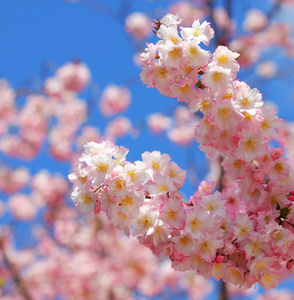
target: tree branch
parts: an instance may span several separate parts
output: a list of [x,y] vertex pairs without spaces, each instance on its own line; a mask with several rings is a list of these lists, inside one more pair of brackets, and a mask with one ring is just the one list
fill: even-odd
[[213,27],[215,31],[215,35],[214,39],[215,43],[215,48],[220,44],[219,29],[214,19],[213,13],[214,5],[213,6],[214,0],[205,0],[207,1],[207,5],[209,9],[209,11],[212,27]]
[[228,300],[228,296],[226,286],[226,282],[225,284],[222,280],[220,283],[221,284],[220,291],[220,298],[218,299],[223,300]]
[[33,300],[29,294],[23,282],[23,280],[21,276],[17,270],[14,266],[10,261],[3,248],[2,242],[1,240],[0,247],[0,251],[2,255],[4,262],[10,271],[14,279],[15,283],[17,286],[19,291],[24,298],[26,300]]
[[281,1],[279,0],[277,0],[273,6],[271,8],[266,15],[267,19],[271,20],[278,11],[280,10],[281,6]]

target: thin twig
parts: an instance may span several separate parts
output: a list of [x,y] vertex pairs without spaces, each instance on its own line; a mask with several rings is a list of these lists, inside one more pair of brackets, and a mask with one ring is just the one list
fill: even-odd
[[220,300],[228,300],[228,295],[226,285],[226,283],[222,281],[219,283],[221,284],[220,291]]
[[282,1],[278,0],[273,5],[266,15],[267,19],[271,20],[278,11],[280,10],[281,6],[281,2]]
[[219,45],[220,41],[220,39],[219,35],[220,35],[218,26],[217,26],[215,21],[214,18],[213,14],[214,6],[213,7],[214,0],[205,0],[207,1],[207,5],[209,9],[209,11],[212,27],[214,28],[215,32],[215,36],[213,40],[215,44],[215,48]]
[[12,274],[13,277],[16,285],[17,285],[19,291],[24,298],[26,300],[32,300],[32,299],[24,285],[20,274],[19,273],[10,261],[5,252],[1,244],[3,243],[0,243],[0,251],[2,255],[4,261],[6,265]]

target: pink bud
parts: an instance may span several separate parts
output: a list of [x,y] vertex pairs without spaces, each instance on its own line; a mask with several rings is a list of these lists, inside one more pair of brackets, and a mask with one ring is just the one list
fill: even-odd
[[291,196],[288,196],[288,198],[290,201],[294,202],[294,196],[293,195],[289,195]]
[[284,150],[281,148],[274,148],[272,149],[271,149],[270,153],[271,157],[275,160],[280,158],[284,154]]
[[224,260],[224,256],[222,255],[220,255],[216,257],[215,262],[219,264],[220,263]]
[[97,214],[99,214],[101,210],[101,202],[96,201],[94,209],[94,213]]

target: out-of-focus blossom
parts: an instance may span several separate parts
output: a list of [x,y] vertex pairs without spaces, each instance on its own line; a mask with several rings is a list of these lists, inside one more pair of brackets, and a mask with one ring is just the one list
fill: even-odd
[[57,112],[57,116],[60,122],[60,125],[65,125],[78,128],[86,121],[87,115],[87,105],[85,101],[78,99],[74,98],[62,104],[62,105]]
[[260,56],[258,43],[254,37],[246,37],[244,36],[234,40],[229,44],[229,48],[233,51],[239,53],[240,55],[237,59],[237,61],[240,65],[242,67],[248,67],[255,63],[256,63]]
[[101,137],[99,128],[91,126],[84,126],[82,131],[80,135],[77,139],[76,141],[76,145],[81,148],[87,143],[91,141],[98,142],[100,141]]
[[294,299],[294,295],[291,291],[285,290],[273,290],[268,292],[263,295],[257,297],[256,300],[277,300],[275,299],[284,300],[292,300]]
[[5,206],[3,201],[1,199],[0,201],[0,218],[5,212]]
[[107,126],[105,135],[108,139],[113,140],[117,138],[125,136],[131,129],[132,127],[130,120],[128,118],[121,116],[119,116],[111,122],[109,122],[108,126]]
[[140,12],[134,12],[127,17],[125,23],[125,30],[136,40],[142,40],[146,38],[151,34],[152,28],[152,23],[150,20],[144,13]]
[[194,20],[198,19],[202,20],[207,14],[206,9],[204,8],[199,8],[192,5],[191,3],[182,1],[184,2],[181,2],[172,4],[169,8],[169,12],[172,14],[178,14],[182,20],[181,25],[184,26],[189,26]]
[[13,215],[18,219],[23,221],[27,221],[32,219],[34,218],[36,214],[38,209],[36,205],[35,205],[30,197],[22,194],[16,194],[11,197],[10,198],[8,202],[9,208]]
[[56,158],[60,160],[70,160],[73,154],[72,144],[74,139],[74,129],[69,125],[60,125],[51,129],[49,136],[50,150],[51,154]]
[[229,295],[232,297],[243,297],[248,296],[254,293],[255,292],[255,288],[254,286],[249,289],[243,289],[230,283],[226,283],[226,287]]
[[216,24],[220,29],[224,30],[229,33],[233,33],[235,29],[235,25],[232,20],[231,21],[226,10],[222,7],[216,7],[213,11],[213,16]]
[[171,127],[172,119],[160,113],[155,113],[150,115],[147,118],[147,123],[149,128],[153,133],[157,134],[162,132]]
[[266,46],[271,45],[280,46],[288,48],[294,47],[291,39],[291,28],[288,24],[280,22],[276,22],[271,24],[267,29],[265,33],[265,44]]
[[52,97],[61,98],[62,94],[64,91],[64,86],[62,81],[55,77],[50,77],[46,79],[44,83],[44,92],[48,95]]
[[178,106],[180,107],[177,107],[174,113],[175,120],[179,123],[183,123],[191,121],[194,117],[194,113],[187,107],[183,106]]
[[186,271],[186,276],[180,279],[180,285],[185,289],[187,289],[188,293],[189,296],[191,300],[200,300],[207,296],[213,289],[212,283],[211,282],[196,274],[194,273],[196,272]]
[[82,91],[89,83],[91,79],[91,75],[89,70],[87,66],[83,63],[79,62],[73,62],[65,65],[59,68],[56,72],[56,76],[63,84],[64,88],[71,91],[78,92]]
[[265,14],[261,11],[257,9],[251,9],[246,12],[246,17],[243,23],[243,29],[247,31],[250,31],[257,32],[263,29],[267,24],[267,18]]
[[294,5],[294,0],[273,0],[276,2],[281,2],[283,4],[291,6]]
[[10,88],[8,83],[5,79],[0,79],[0,136],[7,132],[8,128],[9,125],[13,122],[16,112],[15,102],[14,101],[15,95],[14,91]]
[[194,139],[194,127],[190,125],[182,124],[170,130],[167,134],[169,139],[174,143],[179,145],[186,146],[190,144]]
[[53,205],[62,202],[64,197],[67,192],[68,188],[68,183],[62,176],[58,175],[52,175],[45,170],[41,170],[36,174],[34,176],[31,183],[32,189],[42,197],[43,201],[49,205]]
[[262,77],[267,78],[271,78],[275,76],[277,71],[277,67],[275,63],[271,61],[267,61],[267,62],[262,63],[258,65],[257,64],[256,70],[257,74]]
[[110,116],[116,114],[124,112],[128,107],[131,101],[131,94],[129,90],[125,87],[119,87],[113,84],[108,86],[107,86],[103,92],[101,99],[99,103],[99,108],[102,113],[106,116]]
[[20,167],[14,170],[9,169],[6,167],[1,167],[0,170],[0,190],[1,190],[6,193],[14,193],[22,189],[28,182],[30,178],[30,175],[29,170],[23,167]]

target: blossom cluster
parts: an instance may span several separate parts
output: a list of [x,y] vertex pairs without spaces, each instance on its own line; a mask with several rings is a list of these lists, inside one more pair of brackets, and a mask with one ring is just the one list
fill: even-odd
[[[65,160],[69,158],[73,155],[72,146],[76,132],[85,121],[87,114],[87,107],[86,103],[78,98],[77,93],[84,89],[89,83],[90,79],[90,72],[87,66],[82,63],[76,62],[69,63],[57,69],[55,75],[46,79],[42,88],[42,94],[34,89],[29,91],[25,88],[19,90],[13,90],[4,79],[0,79],[0,105],[1,109],[0,136],[0,149],[3,154],[24,159],[33,159],[40,151],[47,137],[49,141],[50,151],[56,158]],[[26,95],[25,99],[18,100],[24,95]]]
[[244,288],[250,288],[256,281],[267,290],[276,287],[281,280],[293,271],[294,259],[294,226],[293,193],[294,174],[287,159],[283,156],[284,152],[282,148],[270,148],[270,142],[276,137],[276,129],[281,126],[282,120],[277,117],[273,108],[263,106],[262,96],[257,89],[252,89],[244,82],[235,79],[240,65],[235,61],[239,54],[231,51],[226,47],[220,45],[213,54],[201,48],[200,43],[208,45],[215,32],[207,22],[194,21],[191,28],[179,27],[180,21],[177,15],[168,14],[154,25],[156,33],[160,40],[157,44],[149,44],[142,56],[143,70],[141,76],[143,82],[149,87],[156,87],[161,94],[174,98],[189,105],[191,112],[201,111],[204,115],[195,128],[195,138],[209,159],[221,158],[226,177],[221,191],[215,191],[216,182],[203,181],[187,204],[184,200],[179,191],[184,182],[186,175],[171,159],[169,155],[156,151],[143,153],[141,161],[133,163],[126,161],[127,148],[116,146],[108,141],[97,144],[93,142],[86,144],[75,171],[68,177],[75,186],[72,198],[77,208],[83,213],[103,211],[115,226],[123,230],[125,234],[137,237],[140,242],[152,250],[155,255],[164,255],[170,257],[174,269],[182,271],[195,270],[206,278],[213,276],[216,280],[222,280]]
[[173,117],[169,117],[163,114],[159,113],[154,113],[148,116],[146,120],[149,130],[154,134],[159,134],[166,131],[168,138],[175,144],[183,146],[189,146],[194,139],[194,126],[199,123],[200,118],[195,115],[188,107],[182,106],[178,106],[174,112]]
[[[91,79],[89,68],[82,62],[73,61],[57,68],[54,75],[46,78],[40,91],[22,89],[14,90],[5,79],[0,79],[0,151],[8,156],[31,160],[37,156],[47,139],[50,152],[56,159],[66,161],[74,159],[76,150],[92,139],[99,141],[102,138],[96,127],[84,126],[89,113],[87,102],[78,95],[89,86]],[[131,100],[131,95],[129,89],[111,84],[105,88],[101,96],[101,100],[98,107],[101,113],[107,117],[121,113],[127,109]],[[116,116],[112,121],[108,123],[102,136],[113,141],[133,131],[133,126],[128,118],[121,116]],[[24,98],[22,93],[26,94]],[[82,129],[81,134],[78,132]]]
[[[17,249],[12,243],[12,232],[1,228],[0,235],[1,258],[0,263],[0,298],[5,300],[42,299],[52,300],[57,298],[82,300],[87,299],[97,299],[97,294],[101,300],[109,300],[110,295],[112,300],[136,300],[138,292],[142,295],[149,297],[160,295],[165,296],[167,286],[174,292],[180,288],[189,294],[193,300],[201,300],[212,290],[212,284],[196,274],[175,272],[169,265],[167,261],[163,262],[158,260],[147,248],[137,242],[135,238],[131,239],[121,234],[121,232],[112,226],[105,216],[101,215],[81,220],[80,215],[73,207],[63,205],[57,210],[55,219],[50,231],[40,227],[34,229],[34,236],[38,243],[38,247],[27,249]],[[20,274],[22,287],[26,290],[28,297],[23,297],[14,281],[13,275],[7,268],[7,263],[13,263],[13,269]]]

